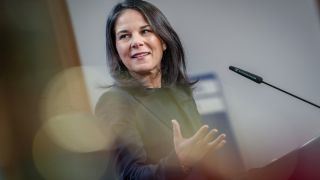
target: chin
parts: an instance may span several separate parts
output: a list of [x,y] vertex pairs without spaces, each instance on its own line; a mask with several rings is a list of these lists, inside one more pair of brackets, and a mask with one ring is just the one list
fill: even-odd
[[136,70],[138,71],[133,71],[137,74],[144,75],[152,73],[151,72],[151,70]]
[[133,70],[133,72],[140,74],[148,74],[152,72],[153,69],[154,71],[154,68],[149,67],[145,66],[143,67],[138,67]]

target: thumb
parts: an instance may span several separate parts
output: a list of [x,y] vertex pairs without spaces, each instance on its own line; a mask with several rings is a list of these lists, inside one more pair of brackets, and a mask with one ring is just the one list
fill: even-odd
[[183,138],[181,133],[180,126],[177,120],[172,120],[173,130],[173,132],[174,140],[178,140]]

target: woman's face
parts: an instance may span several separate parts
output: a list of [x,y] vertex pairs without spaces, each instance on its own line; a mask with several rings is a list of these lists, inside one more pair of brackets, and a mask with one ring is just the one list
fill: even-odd
[[166,49],[166,45],[162,41],[153,31],[142,15],[138,11],[130,9],[127,9],[122,12],[117,19],[115,23],[115,30],[116,48],[119,56],[124,65],[126,66],[130,73],[134,73],[142,75],[154,74],[159,72],[161,68],[161,60],[163,55],[163,51]]

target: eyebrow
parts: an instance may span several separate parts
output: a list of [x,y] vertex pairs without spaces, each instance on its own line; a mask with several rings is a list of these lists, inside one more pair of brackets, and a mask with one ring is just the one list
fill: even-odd
[[[115,34],[118,35],[120,34],[129,32],[129,31],[124,29],[125,30],[120,30],[120,31]],[[148,27],[152,27],[149,25],[143,25],[145,26],[141,26],[140,29],[144,29]]]

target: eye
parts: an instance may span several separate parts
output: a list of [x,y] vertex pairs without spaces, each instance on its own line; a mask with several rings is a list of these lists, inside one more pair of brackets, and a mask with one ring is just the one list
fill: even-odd
[[152,30],[148,29],[143,29],[141,32],[141,34],[148,34],[152,32]]
[[130,37],[130,35],[128,34],[122,34],[120,35],[119,35],[118,39],[120,40],[125,39],[129,39]]

